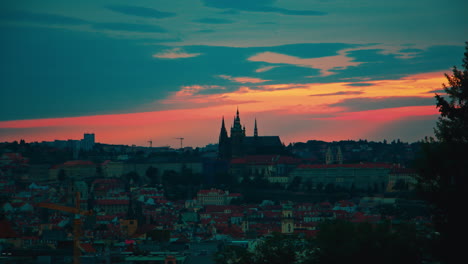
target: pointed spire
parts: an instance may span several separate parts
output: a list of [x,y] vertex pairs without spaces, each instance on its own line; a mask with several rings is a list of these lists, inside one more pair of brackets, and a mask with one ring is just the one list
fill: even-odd
[[225,141],[225,140],[227,137],[227,131],[225,127],[224,116],[222,118],[222,124],[220,132],[219,141],[222,142],[220,141]]
[[258,137],[258,136],[257,121],[255,117],[254,133],[254,137]]

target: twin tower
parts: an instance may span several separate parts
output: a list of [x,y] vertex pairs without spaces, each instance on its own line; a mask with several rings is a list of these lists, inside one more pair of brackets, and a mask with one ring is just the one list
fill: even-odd
[[257,122],[255,118],[254,136],[246,136],[245,126],[242,126],[240,119],[239,110],[237,109],[236,115],[234,118],[233,124],[230,131],[230,137],[229,137],[225,126],[224,117],[222,119],[221,129],[219,137],[218,152],[219,159],[228,159],[240,157],[248,155],[282,154],[284,147],[279,137],[280,136],[258,136]]

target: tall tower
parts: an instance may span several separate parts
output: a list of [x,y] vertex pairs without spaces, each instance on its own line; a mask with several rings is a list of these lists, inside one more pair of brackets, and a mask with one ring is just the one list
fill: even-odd
[[243,128],[240,121],[239,111],[237,108],[236,116],[234,119],[234,123],[231,129],[231,151],[232,157],[239,157],[243,155],[243,140],[245,136],[245,127]]
[[337,164],[343,164],[343,157],[342,153],[341,148],[342,147],[338,146],[336,152],[336,159],[335,157]]
[[218,157],[222,159],[226,159],[230,158],[231,153],[230,152],[230,140],[228,136],[227,131],[225,127],[224,116],[223,116],[222,120],[222,124],[219,137],[218,152]]
[[294,233],[294,225],[293,210],[291,205],[288,204],[283,206],[281,224],[281,232],[284,234],[290,234]]
[[257,124],[256,118],[255,117],[254,131],[254,137],[257,138],[258,137],[258,133]]
[[334,158],[331,147],[328,147],[326,154],[325,161],[326,159],[326,164],[333,164],[334,162]]

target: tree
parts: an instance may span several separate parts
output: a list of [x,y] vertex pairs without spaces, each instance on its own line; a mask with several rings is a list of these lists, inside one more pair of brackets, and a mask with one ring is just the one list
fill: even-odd
[[232,245],[233,246],[225,246],[223,250],[218,252],[214,255],[214,259],[215,263],[222,264],[227,264],[225,263],[232,264],[251,264],[252,260],[253,254],[250,252],[245,248],[240,246],[236,246]]
[[332,221],[327,221],[319,225],[320,230],[315,241],[316,250],[312,256],[312,263],[415,263],[423,263],[423,257],[428,257],[427,246],[427,239],[416,230],[415,226],[408,224],[403,224],[397,227],[393,227],[388,223],[371,224],[369,223],[353,223],[341,220],[334,220]]
[[260,264],[282,264],[307,263],[308,252],[310,248],[309,241],[299,239],[299,237],[295,235],[286,235],[279,233],[273,233],[271,236],[260,242],[252,252],[244,248],[237,246],[227,246],[223,249],[215,254],[215,263]]
[[238,247],[226,247],[215,254],[215,263],[243,263],[260,264],[271,263],[286,264],[355,263],[369,264],[380,263],[403,263],[414,264],[421,263],[430,258],[429,241],[422,232],[418,231],[415,225],[409,224],[401,224],[393,227],[387,222],[375,224],[365,223],[353,223],[342,220],[324,221],[319,226],[319,231],[316,238],[302,239],[297,235],[288,235],[275,233],[263,240],[251,251]]
[[437,107],[441,113],[434,131],[437,139],[427,139],[422,145],[422,152],[416,164],[418,171],[418,187],[420,195],[432,205],[433,222],[439,235],[438,239],[439,245],[436,252],[439,260],[444,263],[457,263],[459,258],[464,251],[458,241],[460,234],[466,232],[463,213],[460,209],[460,203],[465,200],[468,192],[467,180],[468,170],[468,42],[466,42],[463,64],[464,70],[459,70],[454,66],[452,75],[445,74],[449,85],[443,85],[444,90],[448,96],[448,99],[436,94]]
[[408,190],[408,186],[406,182],[404,180],[400,179],[398,180],[397,180],[395,184],[392,188],[393,190],[400,191],[404,191]]
[[152,185],[156,184],[160,184],[160,179],[158,177],[158,169],[154,167],[150,166],[146,171],[145,174],[147,178],[149,178]]
[[295,263],[299,263],[301,257],[308,247],[308,243],[299,239],[296,235],[287,235],[279,233],[273,233],[273,236],[268,238],[262,243],[260,243],[257,247],[254,254],[252,263],[267,263],[274,264]]
[[296,177],[295,176],[289,185],[288,188],[290,190],[298,190],[301,184],[302,178],[297,176]]
[[66,173],[64,169],[60,169],[57,176],[58,180],[63,183],[65,181],[66,177]]
[[464,57],[462,61],[464,70],[459,70],[455,65],[452,69],[453,75],[444,74],[448,81],[448,86],[443,83],[443,88],[449,99],[448,101],[443,97],[437,94],[435,96],[437,102],[437,106],[441,115],[438,120],[435,132],[437,139],[443,142],[464,143],[468,143],[468,42],[466,42]]

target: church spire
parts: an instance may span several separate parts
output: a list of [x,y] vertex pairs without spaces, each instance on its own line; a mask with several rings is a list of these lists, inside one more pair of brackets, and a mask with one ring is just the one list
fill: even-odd
[[227,135],[227,131],[225,127],[224,115],[222,118],[222,124],[220,132],[220,136],[219,137],[220,141],[223,140],[228,137]]
[[255,117],[254,133],[254,137],[258,137],[258,136],[257,121]]
[[218,147],[218,154],[219,158],[225,159],[229,157],[230,156],[229,145],[229,139],[225,125],[224,119],[224,115],[222,118],[222,123],[220,131]]

